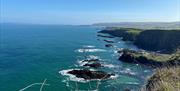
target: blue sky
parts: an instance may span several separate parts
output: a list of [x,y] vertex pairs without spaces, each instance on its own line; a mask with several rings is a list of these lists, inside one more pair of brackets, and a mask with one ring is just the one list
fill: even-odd
[[180,0],[0,0],[1,8],[0,18],[1,18],[0,22],[8,22],[27,23],[48,24],[87,24],[103,22],[161,22],[180,21]]

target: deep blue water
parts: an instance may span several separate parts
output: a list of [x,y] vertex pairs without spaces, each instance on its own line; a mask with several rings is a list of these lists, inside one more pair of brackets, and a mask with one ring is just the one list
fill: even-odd
[[[47,79],[46,83],[51,85],[47,86],[44,86],[43,91],[74,91],[78,87],[79,90],[95,90],[97,85],[97,81],[83,82],[74,81],[75,79],[63,75],[58,72],[61,71],[70,69],[81,68],[77,61],[83,59],[84,54],[101,58],[101,63],[107,66],[103,67],[96,70],[101,70],[107,72],[114,73],[119,76],[114,79],[110,79],[102,81],[99,86],[99,91],[109,91],[113,89],[116,91],[121,91],[126,88],[137,90],[144,84],[145,80],[144,80],[151,71],[150,69],[139,65],[123,63],[118,60],[119,55],[115,52],[116,48],[104,48],[106,43],[102,40],[105,38],[97,38],[97,32],[100,28],[89,26],[69,26],[47,25],[36,25],[14,24],[1,24],[0,33],[0,91],[18,91],[23,88],[33,83],[37,83],[42,82]],[[120,37],[112,40],[117,42],[113,44],[119,48],[128,48],[136,50],[138,49],[130,43],[121,41]],[[24,91],[39,91],[41,85],[36,85]],[[91,52],[84,53],[78,52],[82,49],[89,49],[95,50]],[[88,46],[94,46],[90,48]],[[75,85],[78,84],[78,86]]]

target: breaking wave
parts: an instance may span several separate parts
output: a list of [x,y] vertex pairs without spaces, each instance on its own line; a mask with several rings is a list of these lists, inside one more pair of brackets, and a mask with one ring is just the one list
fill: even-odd
[[80,53],[85,52],[105,52],[107,50],[101,49],[79,49],[74,51],[78,52],[82,52]]

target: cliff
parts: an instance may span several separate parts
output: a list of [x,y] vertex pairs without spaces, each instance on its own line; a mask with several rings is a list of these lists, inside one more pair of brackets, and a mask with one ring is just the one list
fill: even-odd
[[143,31],[137,36],[135,42],[134,40],[134,44],[143,49],[157,51],[168,52],[172,52],[176,50],[178,48],[180,48],[180,31],[178,30],[145,30],[147,31]]
[[99,32],[100,33],[107,33],[114,36],[118,37],[122,37],[122,40],[126,41],[130,41],[134,42],[135,45],[140,48],[147,50],[156,51],[160,51],[166,53],[171,53],[175,51],[176,49],[180,48],[180,30],[155,30],[157,29],[151,30],[145,30],[130,28],[108,28]]

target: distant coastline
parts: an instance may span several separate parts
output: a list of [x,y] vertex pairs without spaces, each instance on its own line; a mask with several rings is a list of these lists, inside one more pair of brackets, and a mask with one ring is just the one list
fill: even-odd
[[171,29],[169,30],[174,29],[180,29],[180,21],[175,21],[177,22],[124,22],[110,23],[96,23],[91,25],[96,26],[112,27],[116,27],[131,28],[146,29]]

